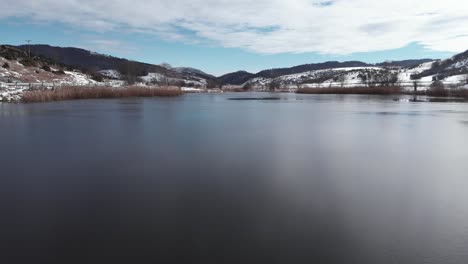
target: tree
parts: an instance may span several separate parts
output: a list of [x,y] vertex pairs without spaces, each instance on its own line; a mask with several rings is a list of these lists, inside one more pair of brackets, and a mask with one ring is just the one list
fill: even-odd
[[280,88],[281,85],[279,81],[274,80],[270,82],[268,87],[270,91],[274,91]]
[[434,96],[449,96],[451,90],[445,89],[445,86],[443,82],[439,80],[436,81],[435,81],[431,84],[430,89],[428,92],[429,95]]
[[252,89],[252,84],[248,82],[244,84],[242,88],[244,91],[248,91]]
[[346,75],[344,74],[342,74],[338,76],[337,79],[340,84],[341,88],[343,88],[346,81]]
[[443,82],[439,80],[436,81],[435,81],[431,84],[430,88],[433,90],[441,90],[445,89],[445,86]]
[[413,83],[414,92],[418,92],[417,91],[419,84],[418,80],[414,80]]
[[149,82],[151,85],[158,85],[159,83],[158,79],[153,77]]
[[218,88],[220,85],[221,84],[216,81],[217,80],[212,79],[208,79],[207,82],[207,89],[211,89]]
[[50,66],[46,65],[43,65],[41,68],[45,71],[50,72],[51,70]]
[[397,72],[393,72],[389,70],[384,70],[386,71],[381,71],[373,75],[372,74],[371,80],[372,78],[372,83],[387,87],[390,86],[396,86],[399,80],[398,74]]
[[119,65],[119,70],[122,75],[123,75],[123,79],[129,84],[133,84],[138,80],[138,76],[144,76],[148,75],[148,72],[144,65],[142,65],[136,62],[130,61],[125,61]]
[[104,80],[104,76],[100,73],[96,71],[91,71],[93,72],[90,72],[91,79],[97,82],[103,82]]
[[368,81],[369,80],[368,73],[359,73],[358,77],[361,81],[361,82],[367,86],[369,86]]
[[185,81],[181,80],[176,80],[178,81],[173,82],[173,85],[180,88],[182,87],[186,87],[187,86]]
[[169,80],[166,76],[162,76],[160,79],[159,84],[160,86],[164,86],[165,87],[169,86]]

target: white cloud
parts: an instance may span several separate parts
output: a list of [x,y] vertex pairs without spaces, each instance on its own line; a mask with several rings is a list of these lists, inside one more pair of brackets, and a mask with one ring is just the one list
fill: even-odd
[[179,41],[208,41],[227,47],[243,48],[258,53],[289,53],[316,52],[330,54],[345,54],[393,49],[402,47],[410,43],[417,42],[432,50],[458,52],[468,49],[468,4],[458,0],[378,0],[206,0],[33,0],[0,0],[2,6],[9,7],[0,9],[0,18],[18,17],[29,18],[34,20],[60,22],[99,31],[126,29],[157,34],[164,38]]

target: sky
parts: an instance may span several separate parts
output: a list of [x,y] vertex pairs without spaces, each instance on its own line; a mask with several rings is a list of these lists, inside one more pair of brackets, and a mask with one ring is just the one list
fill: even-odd
[[445,58],[468,49],[468,3],[457,0],[277,0],[61,0],[0,0],[0,43],[17,45],[29,40],[36,44],[46,44],[57,46],[78,47],[101,53],[157,64],[168,63],[176,67],[193,67],[218,76],[230,72],[241,70],[256,72],[265,69],[328,61],[358,60],[371,63],[392,60],[423,58]]

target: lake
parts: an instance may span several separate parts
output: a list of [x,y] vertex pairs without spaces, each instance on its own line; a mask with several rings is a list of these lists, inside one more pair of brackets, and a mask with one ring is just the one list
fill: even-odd
[[91,100],[36,104],[0,104],[0,263],[300,263],[468,263],[468,104],[455,102],[435,103],[395,101],[393,96],[312,95],[251,93],[191,94],[176,98],[153,99]]

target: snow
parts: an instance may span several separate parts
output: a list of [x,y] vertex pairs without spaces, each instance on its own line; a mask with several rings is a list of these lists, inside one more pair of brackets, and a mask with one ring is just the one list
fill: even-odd
[[121,77],[121,73],[119,71],[115,70],[103,70],[99,71],[100,74],[107,78],[116,79],[120,79]]
[[145,82],[150,82],[154,81],[154,80],[158,82],[164,79],[165,75],[158,73],[149,73],[145,76],[141,76],[138,78],[142,79]]
[[204,89],[197,88],[187,87],[181,87],[181,89],[183,92],[194,93],[201,93],[207,91]]
[[77,72],[65,71],[66,76],[67,75],[65,79],[61,81],[58,82],[62,84],[77,85],[89,85],[96,84],[97,82],[89,78],[90,77],[82,73]]
[[[362,75],[372,75],[381,73],[390,72],[398,75],[398,80],[397,84],[406,89],[412,89],[415,81],[418,83],[419,89],[428,89],[433,82],[435,75],[426,76],[416,80],[411,79],[412,75],[421,73],[432,68],[433,64],[437,61],[430,61],[411,68],[399,68],[387,69],[383,67],[355,67],[343,68],[325,69],[281,76],[273,79],[258,77],[252,79],[243,84],[250,84],[258,90],[261,86],[264,90],[271,82],[278,82],[283,87],[290,89],[296,89],[300,86],[317,88],[324,87],[354,87],[366,85],[361,78]],[[447,85],[459,85],[466,79],[466,75],[456,75],[445,78],[442,82]]]
[[140,76],[139,78],[144,82],[148,83],[156,81],[157,82],[166,82],[170,84],[171,83],[183,81],[186,85],[192,84],[193,86],[197,86],[206,87],[207,83],[208,82],[204,79],[200,77],[192,77],[191,79],[181,78],[177,78],[167,77],[166,75],[159,73],[149,73],[145,76]]
[[405,70],[406,73],[414,74],[418,74],[423,72],[424,71],[431,69],[435,61],[433,61],[429,62],[423,63],[417,66],[418,67],[410,68]]
[[464,59],[460,61],[455,62],[457,63],[451,65],[451,66],[448,67],[448,69],[453,69],[468,68],[468,58]]
[[[0,101],[9,102],[20,101],[23,92],[33,87],[36,88],[49,88],[66,85],[70,86],[89,85],[104,85],[104,83],[99,83],[93,80],[87,75],[80,72],[72,71],[65,71],[65,74],[55,74],[36,67],[26,67],[17,61],[8,61],[5,59],[0,57],[0,63],[8,62],[10,68],[6,69],[0,66],[0,91],[1,97]],[[50,69],[55,71],[60,69]]]
[[20,101],[25,88],[21,88],[23,89],[11,89],[3,91],[1,91],[0,96],[0,102],[16,102]]

